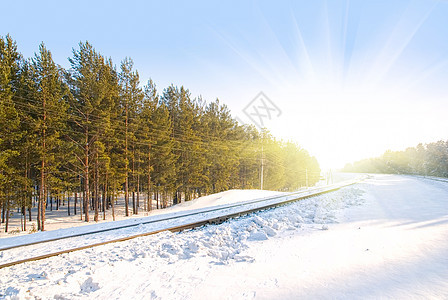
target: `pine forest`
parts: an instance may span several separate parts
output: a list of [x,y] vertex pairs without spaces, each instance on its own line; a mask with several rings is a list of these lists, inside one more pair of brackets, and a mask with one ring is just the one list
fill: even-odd
[[[46,212],[65,206],[68,214],[77,214],[86,222],[105,219],[107,210],[115,218],[116,204],[123,205],[125,217],[144,211],[163,208],[201,196],[231,189],[259,189],[292,191],[306,185],[313,185],[320,179],[320,169],[316,159],[294,142],[286,142],[275,138],[265,129],[260,130],[253,126],[238,124],[227,107],[218,100],[208,101],[199,97],[193,98],[188,88],[171,85],[160,91],[152,80],[143,85],[131,58],[126,58],[117,66],[108,58],[100,53],[88,42],[82,42],[74,49],[69,61],[70,69],[64,69],[53,60],[50,50],[42,43],[32,58],[24,58],[12,36],[0,37],[0,194],[1,222],[7,224],[11,213],[22,214],[22,230],[27,230],[26,221],[37,221],[37,230],[45,230]],[[263,187],[259,177],[263,177]],[[117,202],[118,197],[125,201]]]

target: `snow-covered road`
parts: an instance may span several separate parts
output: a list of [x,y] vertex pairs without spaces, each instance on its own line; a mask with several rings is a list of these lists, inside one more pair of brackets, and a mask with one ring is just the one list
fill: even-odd
[[146,299],[151,298],[174,299],[228,299],[367,298],[448,298],[448,184],[419,178],[383,175],[374,177],[363,183],[328,194],[308,199],[279,208],[257,213],[228,222],[181,233],[165,233],[76,252],[0,270],[0,298],[53,298]]

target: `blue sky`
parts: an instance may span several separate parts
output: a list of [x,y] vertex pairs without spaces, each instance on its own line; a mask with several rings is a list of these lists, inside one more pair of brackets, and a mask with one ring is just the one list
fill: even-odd
[[194,96],[201,95],[208,100],[220,99],[230,107],[235,116],[245,122],[251,122],[241,110],[262,90],[283,112],[265,125],[278,137],[295,140],[317,157],[324,167],[339,167],[347,162],[380,154],[388,149],[399,150],[409,146],[448,138],[448,18],[448,1],[215,1],[15,1],[3,2],[0,23],[0,35],[11,34],[25,57],[31,57],[42,40],[52,52],[55,60],[64,67],[69,67],[67,59],[78,42],[88,40],[101,53],[112,58],[117,66],[127,55],[133,59],[144,83],[151,77],[161,90],[172,83],[188,87]]

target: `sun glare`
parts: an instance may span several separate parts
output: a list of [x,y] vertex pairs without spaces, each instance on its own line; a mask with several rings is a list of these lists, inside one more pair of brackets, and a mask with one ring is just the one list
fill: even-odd
[[[309,38],[308,28],[301,26],[298,19],[292,13],[291,26],[294,37],[294,54],[281,42],[282,34],[266,21],[260,9],[260,13],[269,41],[270,57],[275,57],[275,64],[270,60],[259,60],[249,59],[247,45],[241,46],[231,41],[227,41],[237,55],[249,64],[269,84],[262,89],[282,109],[283,115],[268,127],[276,136],[295,140],[317,157],[323,169],[343,167],[347,163],[369,157],[381,155],[386,150],[403,150],[419,143],[431,142],[444,136],[440,123],[444,123],[439,108],[427,105],[426,98],[434,97],[422,83],[422,75],[417,67],[411,73],[402,62],[414,40],[434,9],[434,4],[424,8],[409,4],[387,32],[378,30],[365,45],[362,40],[362,33],[369,30],[366,24],[355,24],[356,34],[347,32],[347,24],[350,18],[350,9],[347,8],[342,27],[335,26],[334,22],[340,22],[330,18],[326,6],[318,21],[323,25],[317,29],[317,37]],[[334,37],[342,37],[344,43],[336,43]],[[443,59],[439,59],[434,65],[440,66]],[[427,68],[421,61],[416,66]],[[264,55],[263,48],[255,51]],[[413,26],[406,26],[410,21]]]
[[412,124],[413,120],[418,113],[413,106],[406,105],[406,97],[399,92],[385,89],[362,89],[356,86],[348,87],[343,87],[335,85],[323,85],[300,87],[281,96],[288,101],[284,101],[284,116],[274,127],[273,131],[281,131],[282,135],[298,141],[314,155],[318,157],[323,169],[344,167],[345,163],[371,156],[379,155],[390,147],[399,148],[403,143],[412,142],[413,131],[405,129]]

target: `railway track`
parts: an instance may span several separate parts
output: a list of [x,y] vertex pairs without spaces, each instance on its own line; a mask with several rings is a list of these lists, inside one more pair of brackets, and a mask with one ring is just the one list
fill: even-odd
[[[329,186],[314,188],[309,190],[242,202],[229,205],[224,205],[172,214],[152,216],[139,219],[133,224],[120,224],[106,228],[80,233],[67,234],[56,238],[48,238],[37,241],[20,243],[15,245],[6,245],[0,246],[0,269],[28,262],[44,259],[63,254],[95,247],[103,245],[125,241],[140,237],[156,234],[165,231],[178,232],[184,230],[200,227],[209,224],[219,224],[229,219],[280,206],[307,198],[316,196],[338,190],[344,187],[360,182],[362,179],[346,182]],[[20,251],[22,259],[18,260],[9,257],[16,251]],[[65,249],[58,248],[57,242],[64,239]]]
[[[178,219],[182,217],[188,217],[211,212],[227,210],[231,208],[247,206],[247,205],[260,203],[272,200],[300,196],[308,197],[335,190],[348,185],[354,184],[359,181],[348,181],[341,184],[337,184],[329,186],[313,188],[308,190],[290,193],[285,195],[272,196],[231,204],[227,204],[188,211],[146,217],[100,224],[108,227],[89,229],[98,224],[82,226],[87,230],[79,232],[79,226],[77,233],[71,232],[71,229],[64,229],[65,233],[57,237],[45,237],[45,232],[42,233],[41,238],[30,242],[25,241],[21,242],[14,241],[15,238],[11,238],[2,245],[0,245],[0,251],[8,250],[16,248],[67,239],[76,237],[85,236],[112,231],[145,225],[165,221]],[[298,201],[303,198],[297,198]]]

